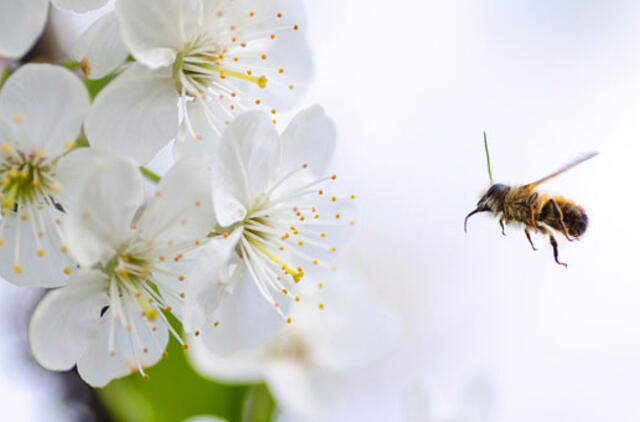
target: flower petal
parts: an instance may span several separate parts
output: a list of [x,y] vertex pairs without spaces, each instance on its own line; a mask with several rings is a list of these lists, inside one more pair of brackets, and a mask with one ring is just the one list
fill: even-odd
[[173,148],[174,157],[175,161],[188,156],[215,156],[220,146],[221,136],[217,131],[210,123],[206,116],[205,107],[199,102],[190,102],[187,106],[187,112],[191,125],[191,130],[185,122],[180,126]]
[[48,10],[48,0],[0,0],[0,56],[11,58],[17,58],[24,55],[34,43],[44,28]]
[[75,59],[82,63],[82,69],[85,75],[91,79],[99,79],[112,72],[124,63],[128,55],[128,50],[121,37],[119,24],[116,16],[114,12],[109,12],[98,19],[83,33],[74,48],[74,55]]
[[101,8],[107,4],[109,0],[51,0],[52,3],[57,7],[62,9],[71,10],[75,12],[82,13]]
[[[54,226],[54,220],[63,220],[65,215],[55,209],[38,210],[36,206],[31,206],[28,212],[17,214],[12,213],[4,217],[0,234],[3,241],[0,247],[0,275],[6,280],[19,286],[58,287],[66,284],[69,278],[69,271],[76,266],[71,258],[63,252],[62,245],[58,235],[59,228]],[[29,220],[37,220],[36,226],[40,233],[34,232],[34,225]],[[19,266],[20,270],[16,272],[15,265]],[[22,219],[26,214],[27,220]]]
[[295,116],[281,137],[282,149],[282,170],[287,172],[298,167],[303,163],[308,163],[310,171],[317,177],[325,176],[327,169],[332,157],[336,142],[336,127],[332,120],[327,117],[322,107],[316,105],[300,112]]
[[177,105],[178,97],[170,75],[170,69],[151,70],[139,64],[134,64],[106,87],[96,98],[85,123],[87,136],[92,146],[116,151],[131,156],[142,164],[150,161],[158,151],[170,141],[176,134],[178,126],[178,110]]
[[33,313],[29,327],[29,339],[32,352],[36,360],[44,367],[51,370],[69,370],[84,353],[88,345],[98,328],[101,310],[108,304],[108,298],[106,292],[106,281],[101,273],[91,270],[85,270],[74,277],[66,287],[49,292],[38,305]]
[[198,156],[176,162],[155,188],[155,195],[147,204],[144,211],[136,224],[145,238],[152,239],[159,244],[171,243],[175,244],[192,243],[196,240],[204,240],[214,226],[210,197],[210,174],[207,163]]
[[213,352],[222,355],[228,354],[243,350],[259,347],[272,338],[284,325],[284,320],[276,311],[273,305],[262,296],[249,274],[245,271],[241,277],[234,277],[233,293],[222,301],[213,315],[213,321],[220,324],[207,324],[201,331],[202,343]]
[[186,43],[190,42],[201,26],[202,20],[202,0],[119,0],[116,4],[116,12],[120,20],[124,40],[135,58],[140,62],[152,68],[156,68],[173,64],[177,53],[183,49]]
[[25,148],[40,148],[51,158],[61,153],[78,137],[82,123],[89,108],[89,95],[84,85],[72,72],[63,68],[46,64],[28,64],[19,68],[7,81],[0,93],[0,116],[8,120],[13,120],[20,123],[26,133]]
[[247,112],[236,119],[223,134],[219,151],[214,160],[214,175],[213,192],[214,210],[220,225],[227,226],[237,221],[245,215],[238,215],[238,207],[241,203],[245,209],[251,207],[260,194],[264,193],[269,185],[273,183],[280,156],[280,148],[277,131],[265,113],[257,112]]
[[233,286],[232,279],[234,271],[230,263],[230,259],[239,238],[242,234],[242,230],[236,230],[226,238],[222,236],[216,237],[206,245],[188,277],[188,285],[186,297],[184,325],[185,331],[189,333],[201,328],[213,318],[214,313],[221,301],[233,292]]
[[90,158],[94,169],[80,190],[77,201],[67,210],[67,216],[63,225],[63,233],[73,256],[84,266],[92,266],[112,257],[114,252],[132,233],[131,226],[134,216],[144,199],[144,183],[137,167],[130,159],[103,152],[96,151]]
[[219,356],[209,350],[197,337],[190,342],[190,347],[187,355],[190,362],[201,375],[220,381],[231,383],[257,383],[263,381],[264,377],[264,371],[271,360],[265,347],[262,347],[238,352],[228,356]]
[[131,297],[123,296],[123,304],[130,308],[131,324],[131,332],[115,320],[114,345],[115,355],[110,355],[109,340],[111,317],[110,310],[105,313],[100,323],[100,328],[95,337],[77,363],[78,372],[84,381],[94,387],[102,387],[113,379],[128,375],[139,370],[136,362],[140,362],[142,368],[150,367],[160,360],[168,342],[168,331],[163,325],[155,324],[156,325],[147,324],[146,320],[141,317],[139,312],[135,312],[138,308]]

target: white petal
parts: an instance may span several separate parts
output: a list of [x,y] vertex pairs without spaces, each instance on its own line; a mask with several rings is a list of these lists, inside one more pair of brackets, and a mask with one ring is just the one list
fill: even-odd
[[41,148],[49,157],[54,156],[64,151],[69,142],[75,141],[79,134],[82,123],[89,108],[89,96],[84,84],[71,72],[63,68],[46,64],[28,64],[18,69],[7,81],[0,93],[0,116],[8,120],[21,121],[20,125],[24,128],[29,143],[25,146],[32,148]]
[[261,346],[273,337],[284,325],[284,320],[275,310],[273,304],[269,303],[260,293],[249,274],[246,272],[234,282],[233,293],[221,302],[213,317],[213,322],[219,322],[218,326],[209,324],[201,330],[202,341],[212,352],[222,355]]
[[232,279],[233,269],[230,263],[231,254],[233,253],[239,238],[242,234],[242,230],[236,230],[226,238],[220,236],[210,241],[203,250],[187,279],[188,284],[186,296],[186,310],[183,324],[186,332],[192,332],[203,327],[207,321],[211,321],[216,310],[222,300],[232,293],[233,289]]
[[334,151],[336,140],[336,127],[332,120],[328,118],[321,106],[314,106],[298,113],[281,136],[282,150],[282,170],[287,172],[298,167],[303,163],[308,163],[310,171],[317,177],[325,176]]
[[215,156],[219,148],[221,137],[217,130],[211,125],[205,114],[205,107],[198,102],[190,102],[187,106],[188,113],[192,129],[196,137],[194,137],[185,121],[180,127],[173,151],[175,160],[190,156]]
[[139,64],[134,64],[106,87],[96,98],[85,123],[87,136],[92,146],[111,150],[131,156],[142,164],[147,162],[176,135],[178,124],[177,92],[171,78],[170,69],[151,70]]
[[125,42],[136,59],[149,67],[156,68],[173,64],[177,53],[183,49],[186,43],[190,42],[200,28],[202,20],[202,0],[119,0],[116,5],[116,12],[121,22],[123,37]]
[[74,56],[77,61],[82,62],[82,69],[86,76],[91,79],[99,79],[112,72],[124,63],[128,55],[128,50],[121,37],[119,24],[116,16],[114,12],[109,12],[94,22],[81,36],[75,46],[74,51]]
[[[113,379],[125,376],[138,371],[136,361],[140,362],[142,368],[150,367],[160,360],[168,342],[168,332],[165,326],[158,324],[148,326],[146,320],[141,317],[136,304],[129,302],[130,298],[123,296],[123,301],[129,308],[133,321],[131,333],[117,321],[114,332],[114,343],[115,355],[111,357],[109,347],[110,311],[105,314],[100,323],[100,328],[95,337],[77,363],[78,372],[84,381],[94,387],[100,387],[105,385]],[[139,338],[139,343],[135,341],[133,335],[134,330]],[[152,331],[154,325],[156,330]]]
[[313,395],[313,390],[307,369],[300,363],[293,360],[284,360],[270,364],[266,369],[265,374],[267,383],[278,404],[286,411],[293,413],[298,418],[306,419],[314,416],[314,410],[317,405],[316,399]]
[[290,416],[290,420],[330,420],[329,416],[337,414],[339,410],[348,400],[348,391],[344,386],[347,380],[342,380],[340,374],[325,371],[319,368],[305,366],[291,361],[282,361],[269,365],[266,375],[266,381],[270,390],[284,414]]
[[132,235],[131,225],[134,216],[144,199],[144,182],[137,166],[129,159],[105,153],[96,152],[91,158],[94,169],[79,192],[78,199],[67,211],[68,216],[64,222],[63,229],[66,241],[71,252],[82,266],[91,266],[111,258],[117,248]]
[[107,4],[109,0],[50,0],[56,7],[63,9],[70,10],[80,13],[82,13],[100,8]]
[[142,232],[142,236],[158,243],[164,243],[171,242],[177,244],[185,242],[192,243],[196,240],[204,240],[214,226],[210,197],[210,174],[206,162],[198,157],[193,157],[175,163],[170,170],[156,187],[154,197],[149,201],[136,225]]
[[108,304],[108,298],[106,292],[106,281],[101,273],[91,270],[86,270],[76,275],[70,282],[68,286],[48,293],[38,305],[32,316],[29,328],[29,339],[32,352],[36,360],[44,367],[51,370],[69,370],[84,353],[96,332],[99,325],[101,309]]
[[324,336],[308,337],[312,340],[320,340],[312,347],[315,364],[324,368],[329,368],[337,372],[365,366],[381,358],[392,350],[397,343],[401,330],[398,318],[368,297],[363,283],[355,278],[364,277],[355,271],[344,274],[341,280],[328,287],[324,293],[327,308],[334,311],[325,313],[325,318],[317,321],[325,332]]
[[218,356],[210,350],[195,336],[190,343],[190,347],[187,355],[190,362],[201,375],[208,377],[212,379],[229,383],[255,383],[263,381],[264,377],[264,371],[272,359],[264,347],[245,351],[241,351],[228,356]]
[[[33,205],[27,215],[28,221],[22,221],[22,214],[11,214],[4,218],[1,236],[4,242],[0,246],[0,274],[5,280],[20,286],[58,287],[67,283],[69,276],[66,272],[74,268],[75,264],[69,255],[62,252],[62,243],[59,238],[58,233],[59,228],[55,226],[54,220],[63,220],[65,215],[55,209],[47,209],[40,211]],[[34,220],[37,231],[42,230],[42,238],[35,230],[30,220]],[[18,273],[14,269],[14,265],[19,265],[21,269]],[[16,258],[16,249],[18,249],[17,259]],[[36,213],[42,214],[36,217]]]
[[220,201],[221,197],[227,197],[239,202],[246,208],[253,206],[253,202],[272,184],[279,164],[280,148],[277,131],[266,114],[259,112],[247,112],[236,119],[224,132],[219,151],[214,162],[214,175],[218,178],[214,179],[214,210],[221,225],[226,226],[225,222],[233,219],[228,216],[238,211],[229,205],[234,203],[228,199]]
[[0,0],[0,56],[11,58],[16,58],[24,55],[33,44],[44,28],[48,10],[48,0]]

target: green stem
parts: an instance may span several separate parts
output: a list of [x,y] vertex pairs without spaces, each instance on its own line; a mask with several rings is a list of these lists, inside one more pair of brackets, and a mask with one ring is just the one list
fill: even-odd
[[245,422],[269,422],[273,421],[275,414],[276,404],[265,384],[260,384],[247,387],[244,399],[242,412],[240,421]]
[[68,69],[73,70],[80,68],[81,64],[80,62],[76,61],[66,61],[68,62],[59,63],[59,66],[61,66]]
[[144,177],[148,179],[150,181],[157,184],[158,183],[162,180],[162,177],[148,168],[144,166],[140,166],[140,170]]
[[484,144],[486,156],[487,166],[489,176],[491,185],[493,185],[493,180],[491,168],[490,158],[488,146],[487,137],[486,132],[483,132],[484,140]]
[[12,71],[10,67],[8,66],[6,66],[0,75],[0,86],[1,88],[12,73]]

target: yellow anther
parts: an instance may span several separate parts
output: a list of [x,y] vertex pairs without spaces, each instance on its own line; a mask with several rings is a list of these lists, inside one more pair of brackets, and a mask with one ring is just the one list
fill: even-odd
[[1,246],[5,244],[5,239],[0,237],[0,246]]
[[0,150],[4,155],[8,155],[9,154],[13,151],[13,147],[11,143],[5,142],[0,146]]
[[314,259],[313,262],[314,265],[318,265],[318,260],[316,259]]
[[337,201],[337,197],[335,196],[334,196],[331,198],[332,202],[336,202]]
[[287,323],[291,324],[292,322],[292,320],[289,316],[286,321]]
[[323,303],[319,303],[318,306],[320,310],[324,310],[324,305]]
[[16,113],[13,117],[13,121],[18,124],[22,124],[24,122],[25,116],[23,113]]
[[296,302],[300,302],[300,297],[298,296],[295,297]]
[[218,327],[220,324],[220,322],[219,321],[215,321],[214,323],[214,327]]
[[41,248],[37,250],[37,256],[42,258],[43,257],[45,256],[45,250],[42,248]]
[[70,267],[65,267],[64,269],[64,273],[65,275],[69,275],[73,272],[72,271]]
[[356,196],[353,194],[351,194],[350,197],[352,200],[355,200]]
[[323,287],[323,283],[318,283],[318,285],[317,285],[319,289],[322,289]]
[[16,264],[16,265],[13,266],[13,271],[17,274],[21,274],[23,271],[23,269],[21,265]]
[[331,250],[332,253],[335,253],[336,251],[336,247],[332,247]]

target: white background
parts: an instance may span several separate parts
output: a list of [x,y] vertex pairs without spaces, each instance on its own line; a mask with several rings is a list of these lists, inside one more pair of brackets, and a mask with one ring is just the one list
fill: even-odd
[[[640,421],[640,278],[638,269],[640,193],[640,122],[640,4],[634,1],[461,1],[307,0],[309,38],[315,54],[316,80],[304,104],[321,103],[338,124],[340,137],[335,170],[359,197],[359,231],[350,248],[350,256],[364,267],[380,300],[403,320],[405,329],[395,354],[352,376],[353,397],[343,414],[332,416],[331,421],[376,420],[403,421],[408,391],[415,382],[422,382],[454,409],[471,379],[480,376],[490,388],[493,421]],[[501,236],[497,221],[484,214],[472,217],[466,237],[461,223],[488,185],[481,131],[488,131],[496,181],[515,184],[533,181],[586,151],[599,150],[600,155],[543,187],[582,203],[590,217],[590,227],[581,242],[560,242],[560,258],[570,264],[567,270],[555,264],[546,238],[534,238],[539,250],[533,253],[519,228]],[[33,413],[65,405],[34,392],[33,371],[17,372],[10,336],[0,347],[0,395],[4,414],[15,414],[14,420],[38,419]],[[4,286],[0,318],[7,322],[15,308],[7,305],[23,292]]]

